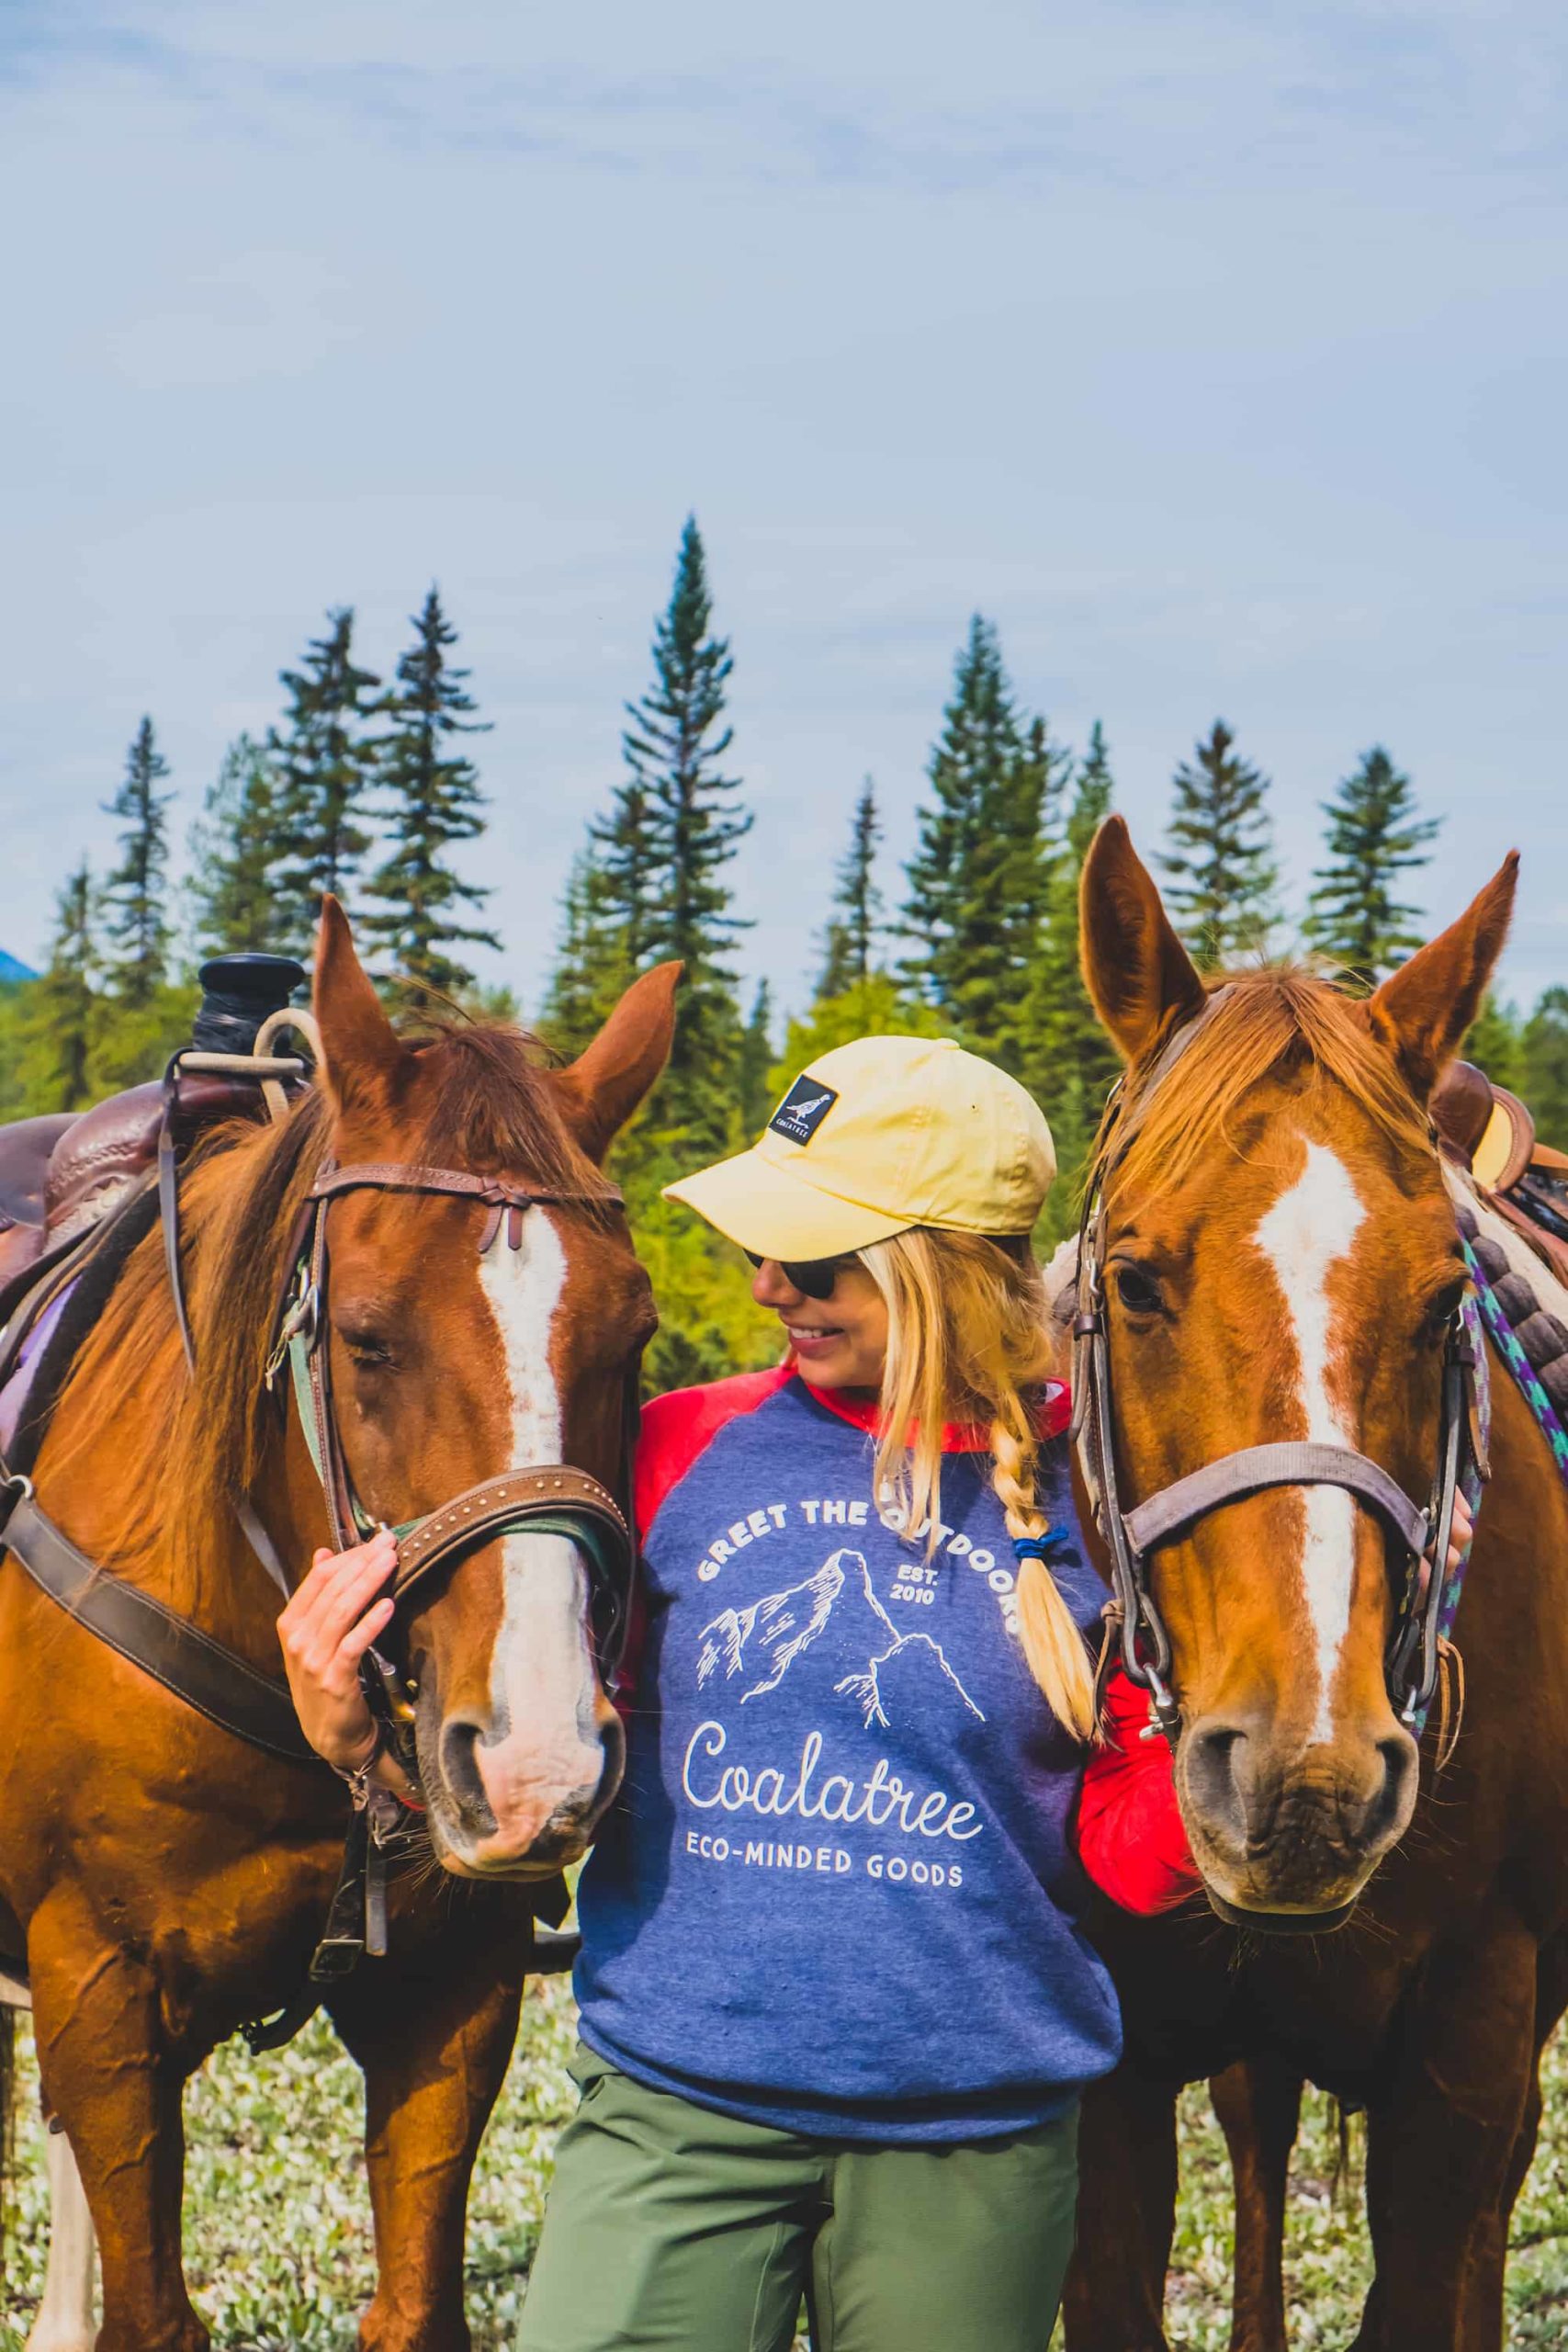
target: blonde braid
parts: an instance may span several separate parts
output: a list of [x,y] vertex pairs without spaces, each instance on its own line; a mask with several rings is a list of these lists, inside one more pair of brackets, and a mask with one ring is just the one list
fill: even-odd
[[[1096,1726],[1094,1676],[1083,1637],[1045,1562],[1028,1555],[1020,1561],[1017,1586],[1020,1635],[1030,1669],[1057,1720],[1083,1743],[1092,1739]],[[992,1419],[990,1430],[994,1490],[1003,1507],[1008,1532],[1014,1539],[1043,1536],[1047,1525],[1035,1502],[1033,1486],[1036,1440],[1026,1420],[1021,1430],[1009,1413]]]
[[[942,1427],[944,1417],[988,1425],[993,1484],[1011,1538],[1041,1537],[1046,1525],[1035,1504],[1033,1481],[1038,1442],[1028,1397],[1050,1376],[1055,1351],[1042,1279],[1026,1240],[1005,1246],[983,1237],[914,1227],[860,1251],[888,1307],[888,1339],[881,1397],[883,1422],[874,1473],[877,1493],[896,1505],[911,1540],[925,1536],[928,1559],[934,1554],[941,1505]],[[1020,1562],[1016,1587],[1020,1639],[1030,1668],[1057,1720],[1086,1744],[1095,1734],[1094,1676],[1085,1643],[1045,1562],[1029,1557]]]

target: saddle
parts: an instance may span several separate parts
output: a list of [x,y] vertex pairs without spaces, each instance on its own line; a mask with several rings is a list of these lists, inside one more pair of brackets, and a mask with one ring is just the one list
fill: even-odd
[[1518,1096],[1495,1084],[1475,1065],[1455,1059],[1443,1073],[1429,1105],[1439,1143],[1448,1156],[1469,1172],[1500,1215],[1550,1266],[1559,1281],[1568,1285],[1568,1154],[1539,1142],[1532,1115]]
[[83,1112],[49,1114],[0,1125],[0,1324],[5,1322],[29,1284],[120,1206],[155,1167],[165,1125],[175,1153],[184,1154],[202,1131],[223,1119],[263,1115],[263,1098],[255,1069],[243,1069],[263,1023],[284,1008],[305,975],[294,960],[254,953],[215,957],[201,968],[204,997],[189,1048],[175,1057],[164,1078],[135,1085]]

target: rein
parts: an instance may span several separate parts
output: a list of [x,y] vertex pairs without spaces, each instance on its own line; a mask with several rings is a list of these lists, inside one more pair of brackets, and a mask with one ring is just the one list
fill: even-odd
[[[1438,1459],[1430,1500],[1419,1509],[1383,1466],[1352,1448],[1295,1441],[1248,1446],[1220,1455],[1129,1509],[1123,1507],[1116,1465],[1110,1345],[1103,1269],[1108,1186],[1156,1090],[1229,992],[1223,988],[1168,1043],[1137,1096],[1118,1112],[1121,1080],[1107,1109],[1115,1117],[1103,1159],[1087,1193],[1078,1239],[1072,1434],[1097,1525],[1111,1552],[1112,1590],[1097,1680],[1102,1690],[1119,1636],[1120,1662],[1130,1679],[1148,1690],[1157,1727],[1175,1747],[1181,1731],[1181,1707],[1170,1686],[1172,1646],[1148,1581],[1149,1556],[1224,1504],[1285,1486],[1334,1485],[1373,1510],[1404,1549],[1404,1581],[1385,1667],[1391,1699],[1403,1724],[1419,1737],[1441,1675],[1444,1634],[1457,1605],[1455,1581],[1446,1570],[1457,1493],[1468,1463],[1483,1478],[1487,1469],[1477,1378],[1483,1371],[1478,1318],[1468,1296],[1452,1317],[1445,1341]],[[1430,1544],[1434,1565],[1422,1598],[1419,1564]]]

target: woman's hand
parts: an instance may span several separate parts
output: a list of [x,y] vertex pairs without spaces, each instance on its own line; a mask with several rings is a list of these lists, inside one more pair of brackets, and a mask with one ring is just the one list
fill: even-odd
[[1447,1566],[1449,1573],[1453,1573],[1460,1566],[1465,1549],[1472,1539],[1474,1523],[1469,1504],[1462,1491],[1456,1491],[1454,1512]]
[[[1470,1507],[1462,1491],[1456,1491],[1453,1521],[1447,1560],[1447,1573],[1451,1575],[1460,1567],[1466,1547],[1472,1539],[1474,1523]],[[1418,1609],[1425,1601],[1429,1588],[1432,1567],[1429,1552],[1421,1561],[1416,1590],[1416,1605]]]
[[316,1551],[310,1569],[277,1620],[286,1671],[299,1722],[309,1742],[333,1768],[347,1775],[362,1770],[376,1754],[379,1733],[359,1682],[359,1661],[390,1621],[395,1608],[390,1597],[376,1598],[397,1566],[396,1541],[385,1528],[367,1542],[337,1555],[325,1548]]

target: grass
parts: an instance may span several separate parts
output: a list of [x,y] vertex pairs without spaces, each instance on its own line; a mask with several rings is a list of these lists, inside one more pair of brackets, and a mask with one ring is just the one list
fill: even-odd
[[[221,2049],[187,2090],[188,2166],[185,2222],[186,2257],[192,2292],[220,2346],[255,2352],[346,2352],[372,2282],[367,2201],[358,2145],[359,2075],[325,2023],[318,2019],[288,2051],[256,2061],[237,2042]],[[565,2068],[572,2045],[572,2006],[564,1982],[531,1986],[515,2061],[483,2149],[470,2207],[468,2263],[468,2305],[477,2352],[511,2347],[547,2187],[554,2138],[576,2097]],[[1353,2335],[1370,2269],[1356,2182],[1334,2194],[1336,2132],[1326,2101],[1309,2096],[1290,2195],[1287,2275],[1296,2346],[1341,2346]],[[1188,2092],[1182,2112],[1183,2182],[1168,2301],[1170,2337],[1188,2352],[1223,2352],[1228,2335],[1231,2231],[1229,2178],[1223,2143],[1201,2088]],[[1547,2115],[1540,2147],[1517,2212],[1508,2288],[1510,2347],[1560,2346],[1568,2341],[1568,2045],[1548,2054]],[[44,2245],[43,2134],[36,2117],[30,2043],[23,2021],[18,2041],[21,2116],[8,2246],[7,2315],[0,2320],[0,2352],[20,2352],[41,2281]]]

